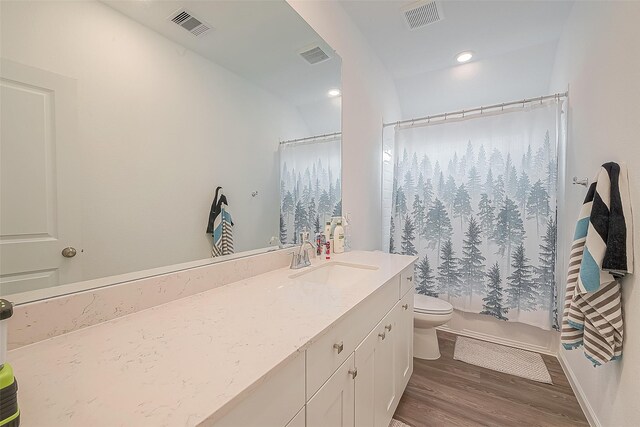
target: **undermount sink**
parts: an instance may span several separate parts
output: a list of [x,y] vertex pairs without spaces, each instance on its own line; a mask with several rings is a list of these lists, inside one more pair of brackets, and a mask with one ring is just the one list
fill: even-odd
[[378,270],[378,267],[368,265],[331,261],[317,266],[316,266],[290,276],[291,279],[299,279],[315,283],[339,285],[353,283],[365,278],[373,271]]

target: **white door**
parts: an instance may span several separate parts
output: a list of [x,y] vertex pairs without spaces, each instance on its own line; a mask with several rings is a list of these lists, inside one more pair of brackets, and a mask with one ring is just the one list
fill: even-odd
[[[53,286],[81,280],[80,256],[65,258],[62,254],[63,248],[72,247],[80,251],[80,202],[77,196],[78,181],[83,178],[75,174],[79,157],[76,144],[76,80],[3,59],[0,63],[0,296]],[[68,257],[74,251],[65,251]]]
[[412,287],[403,297],[394,310],[397,324],[398,325],[395,345],[397,369],[397,378],[396,376],[397,387],[396,392],[398,399],[401,397],[412,374],[413,370],[413,340],[414,318],[413,311],[414,291]]
[[375,354],[375,375],[374,402],[375,406],[374,423],[375,427],[387,427],[393,416],[396,406],[397,399],[396,394],[396,377],[398,372],[395,360],[395,345],[397,330],[397,326],[395,322],[394,309],[382,320],[378,333],[379,338]]
[[352,354],[336,371],[308,402],[306,407],[307,419],[306,427],[354,427],[354,412],[355,408],[354,393],[354,378],[355,374],[354,367],[354,355]]

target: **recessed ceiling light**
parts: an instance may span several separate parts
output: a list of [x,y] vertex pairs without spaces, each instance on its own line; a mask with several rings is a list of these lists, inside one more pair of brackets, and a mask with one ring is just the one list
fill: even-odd
[[332,89],[328,91],[328,96],[331,97],[336,97],[340,96],[341,92],[339,89]]
[[456,57],[456,59],[459,63],[463,63],[467,62],[472,59],[473,55],[474,54],[470,51],[460,52]]

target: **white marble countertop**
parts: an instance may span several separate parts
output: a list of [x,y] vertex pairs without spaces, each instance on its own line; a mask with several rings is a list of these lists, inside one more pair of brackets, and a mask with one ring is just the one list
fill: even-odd
[[[414,257],[387,254],[380,252],[352,252],[333,256],[331,260],[377,266],[366,278],[348,286],[322,285],[288,277],[303,270],[280,269],[139,312],[10,351],[7,360],[13,366],[19,385],[19,400],[22,426],[193,426],[204,420],[218,419],[274,372],[305,348],[334,323],[413,261]],[[313,259],[314,264],[328,261]]]

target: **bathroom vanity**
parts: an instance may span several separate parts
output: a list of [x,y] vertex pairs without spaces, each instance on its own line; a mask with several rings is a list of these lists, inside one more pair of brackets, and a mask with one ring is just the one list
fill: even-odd
[[194,295],[13,350],[8,355],[20,385],[19,399],[23,426],[63,426],[110,425],[160,426],[168,425],[209,426],[387,426],[412,373],[413,317],[413,257],[375,252],[352,252],[333,256],[331,260],[313,259],[312,266],[300,270],[278,269]]

